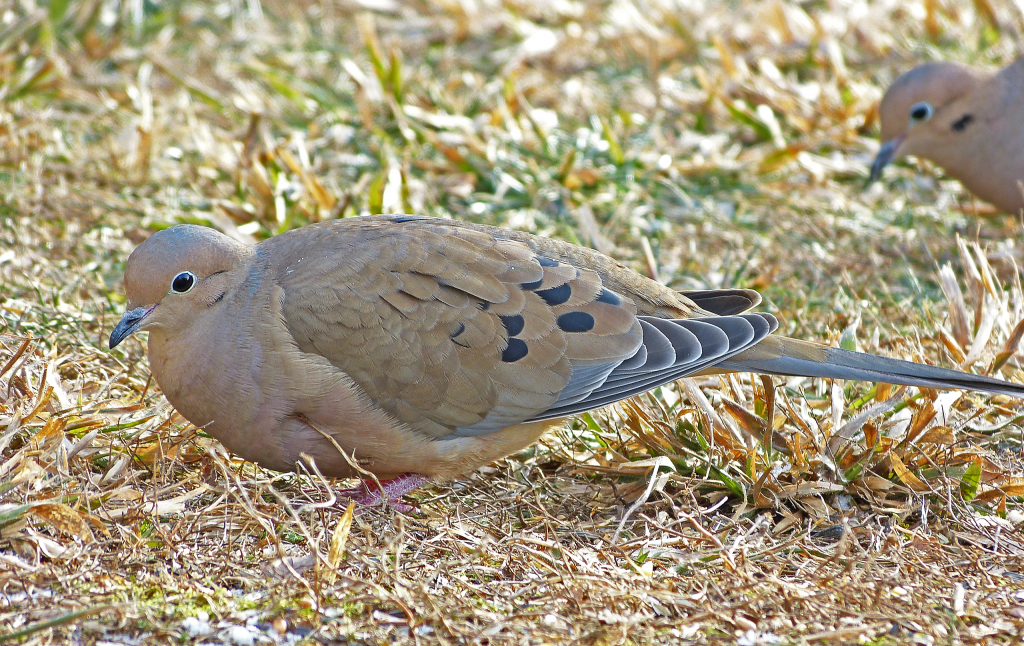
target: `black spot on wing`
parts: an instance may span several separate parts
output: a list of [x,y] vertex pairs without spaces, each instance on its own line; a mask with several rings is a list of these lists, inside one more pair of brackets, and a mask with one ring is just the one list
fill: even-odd
[[560,305],[568,301],[572,293],[572,287],[568,284],[565,284],[543,290],[534,292],[541,297],[550,306]]
[[507,347],[502,353],[502,362],[511,363],[523,358],[528,355],[528,347],[525,342],[517,338],[509,338]]
[[546,267],[555,267],[559,266],[559,262],[545,257],[539,256],[535,256],[536,259],[541,266]]
[[968,113],[963,115],[956,121],[952,125],[952,130],[958,132],[962,132],[966,129],[969,124],[973,122],[974,118],[972,114]]
[[523,290],[531,291],[535,290],[541,286],[543,279],[532,282],[519,284]]
[[405,223],[419,220],[423,219],[422,216],[397,216],[392,219],[392,222],[397,223]]
[[513,337],[519,334],[523,330],[525,323],[524,319],[522,315],[513,315],[509,316],[499,316],[508,334],[508,336]]
[[451,340],[457,345],[464,348],[468,348],[469,346],[460,342],[456,340],[458,336],[462,334],[465,330],[465,324],[460,322],[455,330],[450,335]]
[[557,322],[558,327],[565,332],[586,332],[591,330],[595,325],[595,318],[589,313],[576,311],[563,314],[558,317]]
[[607,289],[602,289],[602,291],[596,300],[598,302],[609,304],[615,306],[619,306],[621,303],[621,298],[613,292]]
[[483,311],[487,311],[491,304],[485,301],[481,301],[477,306],[479,310]]

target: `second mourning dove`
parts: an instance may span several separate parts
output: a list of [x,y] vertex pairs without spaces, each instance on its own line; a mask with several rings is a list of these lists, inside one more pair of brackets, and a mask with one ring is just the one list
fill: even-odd
[[931,160],[980,198],[1011,214],[1018,214],[1024,206],[1024,189],[1020,186],[1024,178],[1024,57],[997,73],[985,72],[954,62],[933,62],[919,66],[900,76],[885,93],[879,108],[882,145],[871,169],[871,181],[878,179],[885,165],[908,154]]
[[148,331],[150,368],[168,400],[187,418],[241,457],[276,471],[293,470],[302,453],[312,456],[321,474],[338,478],[357,475],[343,451],[381,480],[392,479],[383,492],[395,498],[429,479],[447,480],[527,447],[564,418],[616,402],[692,374],[746,372],[874,381],[938,388],[963,388],[1024,396],[1024,385],[910,362],[857,353],[774,335],[778,323],[772,315],[741,313],[761,300],[750,290],[675,291],[638,274],[597,251],[521,232],[428,217],[376,216],[329,221],[284,233],[249,247],[209,228],[183,224],[158,232],[138,246],[128,258],[124,279],[129,307],[109,337],[111,349],[136,331]]

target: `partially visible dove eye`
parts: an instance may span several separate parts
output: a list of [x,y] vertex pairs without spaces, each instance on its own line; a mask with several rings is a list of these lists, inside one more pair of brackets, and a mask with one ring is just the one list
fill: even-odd
[[183,271],[175,276],[172,281],[171,290],[173,293],[182,294],[189,292],[195,285],[197,281],[196,275],[189,271]]
[[910,119],[912,123],[918,123],[926,121],[933,115],[933,109],[930,103],[924,102],[920,102],[911,107],[910,114]]

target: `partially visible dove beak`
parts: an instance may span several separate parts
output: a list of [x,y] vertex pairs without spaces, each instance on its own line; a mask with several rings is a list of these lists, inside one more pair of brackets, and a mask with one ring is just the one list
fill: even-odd
[[124,313],[119,322],[112,331],[109,340],[109,347],[112,349],[133,333],[137,331],[147,317],[155,307],[155,305],[148,308],[144,307],[140,307],[129,310]]
[[874,182],[879,180],[883,169],[887,165],[894,159],[899,148],[905,138],[901,136],[890,140],[884,143],[881,147],[871,167],[869,183]]

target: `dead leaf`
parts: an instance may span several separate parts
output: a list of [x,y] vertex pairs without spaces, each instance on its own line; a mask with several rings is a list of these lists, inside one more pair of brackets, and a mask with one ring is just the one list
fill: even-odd
[[32,507],[27,511],[32,515],[44,521],[65,534],[79,538],[85,542],[91,542],[94,538],[89,526],[76,511],[70,507],[61,503],[42,503]]
[[869,489],[876,492],[884,492],[889,490],[896,486],[889,480],[871,474],[867,474],[860,479],[860,482],[866,486]]
[[929,486],[910,471],[895,453],[889,453],[889,457],[893,470],[897,475],[901,481],[915,491],[920,492],[926,492],[931,490]]
[[922,437],[917,440],[918,444],[929,443],[939,445],[948,446],[954,444],[956,440],[953,430],[947,426],[937,426],[928,430]]
[[1006,482],[980,492],[976,495],[975,500],[982,501],[989,501],[1004,496],[1009,497],[1024,496],[1024,478],[1011,478]]

